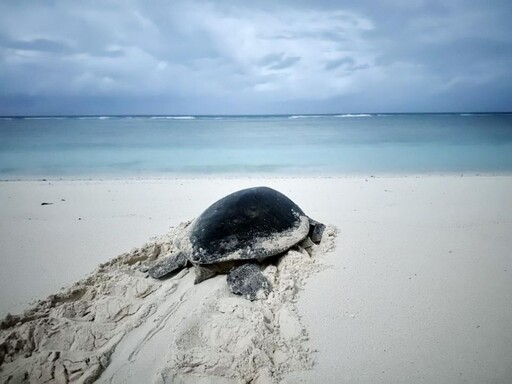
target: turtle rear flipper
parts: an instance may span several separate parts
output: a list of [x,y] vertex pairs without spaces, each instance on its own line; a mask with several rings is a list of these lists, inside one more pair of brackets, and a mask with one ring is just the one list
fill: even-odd
[[172,254],[163,260],[159,263],[150,268],[148,272],[151,277],[159,279],[164,277],[172,272],[176,270],[181,269],[187,266],[188,260],[182,252],[177,252],[179,253]]
[[230,289],[233,293],[243,296],[251,301],[258,298],[262,292],[266,296],[270,293],[271,289],[270,284],[266,278],[262,273],[260,268],[257,264],[251,263],[246,263],[232,269],[227,276],[227,282]]

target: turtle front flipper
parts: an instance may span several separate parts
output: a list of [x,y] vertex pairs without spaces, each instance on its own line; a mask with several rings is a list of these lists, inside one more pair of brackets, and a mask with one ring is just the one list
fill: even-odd
[[181,252],[170,255],[166,258],[151,268],[150,268],[148,272],[151,277],[158,279],[162,278],[174,271],[186,267],[188,260],[185,255]]
[[309,219],[310,229],[308,234],[310,238],[315,244],[319,244],[322,238],[323,233],[326,227],[325,225],[310,218]]
[[263,293],[265,297],[270,293],[271,289],[270,284],[262,273],[260,268],[257,264],[251,263],[246,263],[232,269],[227,276],[227,282],[230,289],[235,294],[244,296],[246,298],[252,301],[258,298]]

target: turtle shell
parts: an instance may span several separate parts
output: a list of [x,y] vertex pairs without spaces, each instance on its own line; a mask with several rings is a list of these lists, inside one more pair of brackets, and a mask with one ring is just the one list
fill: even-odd
[[233,260],[263,259],[284,252],[305,238],[309,231],[309,220],[302,210],[291,200],[280,192],[267,187],[256,187],[238,191],[219,200],[204,211],[190,226],[186,234],[179,242],[180,248],[185,252],[192,263],[199,264],[210,264]]

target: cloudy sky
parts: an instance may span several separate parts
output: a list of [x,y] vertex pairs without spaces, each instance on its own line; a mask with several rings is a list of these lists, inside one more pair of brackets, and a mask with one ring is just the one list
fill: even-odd
[[162,1],[111,0],[95,1],[48,1],[1,0],[0,5],[0,114],[218,114],[473,111],[512,111],[512,0],[437,0],[257,1]]

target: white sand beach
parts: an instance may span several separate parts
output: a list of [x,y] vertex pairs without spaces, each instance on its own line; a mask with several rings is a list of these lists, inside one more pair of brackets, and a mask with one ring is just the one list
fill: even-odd
[[[0,330],[0,382],[82,382],[137,383],[146,382],[425,383],[512,383],[512,176],[407,176],[394,177],[284,178],[251,178],[9,181],[0,183],[0,316],[6,316]],[[143,268],[173,249],[173,236],[214,201],[239,189],[263,184],[286,194],[312,218],[330,226],[311,256],[299,250],[290,251],[276,267],[264,270],[276,289],[265,299],[250,302],[229,292],[223,274],[194,286],[192,274],[187,270],[161,282],[147,277]]]

